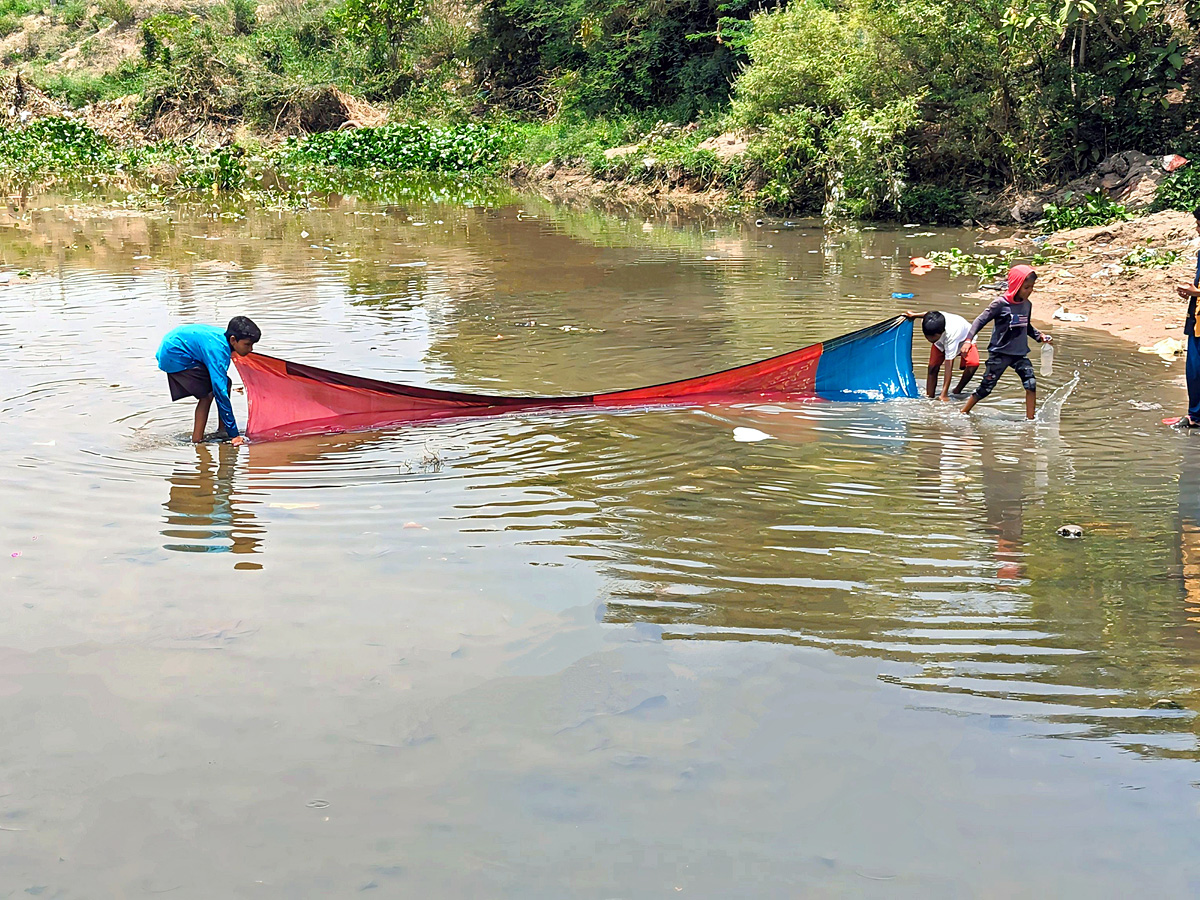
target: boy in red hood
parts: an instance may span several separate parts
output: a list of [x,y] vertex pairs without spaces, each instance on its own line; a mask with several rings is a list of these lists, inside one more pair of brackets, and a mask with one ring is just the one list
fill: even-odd
[[1010,366],[1018,374],[1026,391],[1026,415],[1028,419],[1034,419],[1036,402],[1036,382],[1033,366],[1029,359],[1028,334],[1040,342],[1051,342],[1051,335],[1040,333],[1031,323],[1032,306],[1029,297],[1034,288],[1037,276],[1033,269],[1026,265],[1017,265],[1008,270],[1006,295],[992,302],[973,322],[964,343],[973,343],[978,332],[990,321],[994,323],[984,377],[961,411],[968,414],[976,403],[990,394],[1002,373]]

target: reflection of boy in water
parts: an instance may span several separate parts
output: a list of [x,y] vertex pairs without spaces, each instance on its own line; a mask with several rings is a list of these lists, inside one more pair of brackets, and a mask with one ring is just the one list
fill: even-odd
[[1026,419],[1034,419],[1036,402],[1036,381],[1032,364],[1028,358],[1028,334],[1040,342],[1051,342],[1051,335],[1040,333],[1031,323],[1032,304],[1029,298],[1034,288],[1037,276],[1031,266],[1019,265],[1011,268],[1007,277],[1007,289],[1004,296],[992,302],[974,321],[965,339],[972,344],[977,334],[989,321],[993,323],[993,332],[989,344],[989,354],[983,379],[962,409],[962,413],[969,413],[975,404],[990,394],[1004,371],[1010,367],[1019,375],[1026,392]]
[[[942,401],[948,401],[955,360],[959,360],[962,375],[953,393],[962,393],[980,365],[977,348],[974,343],[965,341],[971,325],[965,319],[954,314],[931,310],[922,315],[922,334],[932,344],[927,376],[926,394],[930,399],[935,396],[940,366],[945,362],[945,381],[940,397]],[[911,319],[919,317],[920,313],[905,311],[905,317]]]
[[[1186,379],[1188,394],[1188,413],[1176,424],[1190,428],[1200,426],[1200,345],[1195,332],[1197,299],[1200,295],[1200,252],[1198,252],[1196,272],[1192,284],[1182,284],[1177,286],[1177,291],[1181,298],[1190,300],[1184,327],[1186,339]],[[1200,207],[1194,211],[1197,232],[1200,233]]]
[[1187,621],[1195,625],[1200,622],[1200,463],[1185,455],[1181,465],[1178,492],[1178,513],[1180,533],[1180,558],[1186,617]]
[[1023,508],[1026,497],[1025,467],[1018,463],[1005,465],[998,460],[992,441],[984,437],[982,452],[982,482],[985,518],[988,531],[994,534],[998,579],[1013,580],[1023,577],[1024,569],[1021,559],[1023,555]]
[[175,328],[165,336],[156,354],[159,368],[167,374],[172,401],[191,396],[198,399],[191,441],[198,443],[203,441],[211,404],[215,396],[222,428],[236,446],[244,443],[237,426],[229,396],[231,382],[227,373],[233,353],[246,357],[262,335],[256,324],[247,317],[239,316],[232,318],[224,332],[214,325],[186,325]]
[[[209,446],[202,444],[196,448],[196,467],[177,470],[170,478],[170,494],[165,506],[167,527],[162,533],[164,537],[184,541],[165,545],[166,549],[193,552],[227,551],[237,554],[252,554],[258,552],[263,528],[256,523],[254,515],[245,509],[240,501],[234,499],[234,475],[238,451],[228,444],[218,445],[216,461]],[[228,548],[212,542],[228,536]]]

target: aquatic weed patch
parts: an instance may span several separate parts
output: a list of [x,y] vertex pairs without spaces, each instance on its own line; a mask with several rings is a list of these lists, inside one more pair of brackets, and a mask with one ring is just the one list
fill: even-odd
[[280,151],[280,162],[285,169],[316,165],[351,170],[450,172],[494,171],[505,157],[506,140],[502,131],[477,123],[439,125],[423,122],[407,122],[347,131],[316,134],[300,139],[290,139]]
[[1017,253],[997,254],[968,253],[959,248],[952,248],[947,251],[932,251],[926,254],[927,258],[937,266],[945,268],[954,276],[972,276],[983,280],[1004,275],[1011,267],[1019,262],[1024,261],[1035,267],[1049,263],[1055,258],[1055,254],[1041,253],[1028,256]]
[[1180,252],[1174,249],[1147,247],[1143,247],[1134,250],[1124,257],[1122,262],[1126,265],[1142,268],[1168,268],[1180,259]]
[[0,170],[9,175],[26,175],[68,173],[78,174],[114,168],[118,162],[118,154],[107,140],[85,124],[65,118],[56,117],[36,120],[22,126],[0,129]]
[[1043,209],[1043,216],[1038,222],[1045,233],[1049,233],[1082,227],[1106,225],[1118,221],[1126,221],[1135,217],[1124,205],[1113,201],[1099,189],[1079,199],[1070,192],[1066,193],[1061,204],[1046,204]]

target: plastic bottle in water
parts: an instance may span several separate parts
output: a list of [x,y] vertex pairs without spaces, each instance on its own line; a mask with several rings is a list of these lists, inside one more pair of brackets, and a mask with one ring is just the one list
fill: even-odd
[[1040,374],[1044,376],[1051,376],[1053,369],[1054,350],[1052,344],[1044,342],[1041,347]]

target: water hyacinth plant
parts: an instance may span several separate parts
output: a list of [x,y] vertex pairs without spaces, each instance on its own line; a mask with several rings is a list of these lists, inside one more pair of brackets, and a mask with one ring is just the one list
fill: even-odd
[[505,141],[502,132],[478,123],[438,125],[421,121],[390,124],[379,127],[318,134],[288,141],[281,153],[284,165],[309,164],[356,170],[447,172],[494,171],[504,158]]

